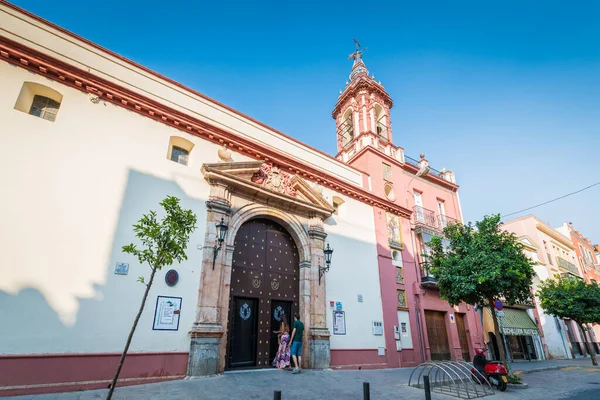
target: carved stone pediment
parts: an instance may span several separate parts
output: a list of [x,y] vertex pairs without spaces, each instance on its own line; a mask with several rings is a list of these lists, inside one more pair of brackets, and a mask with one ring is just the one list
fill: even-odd
[[324,219],[330,216],[334,211],[332,207],[308,182],[277,167],[261,161],[250,161],[248,162],[239,162],[204,164],[201,170],[205,179],[212,185],[227,187],[229,194],[233,194],[289,211],[309,216],[318,216]]

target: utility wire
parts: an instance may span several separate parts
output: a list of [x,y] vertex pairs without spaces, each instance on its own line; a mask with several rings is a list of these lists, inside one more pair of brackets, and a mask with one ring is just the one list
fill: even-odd
[[523,209],[519,211],[507,214],[501,216],[501,220],[509,216],[517,214],[548,204],[553,202],[567,197],[581,192],[598,185],[600,185],[600,182],[596,182],[596,183],[576,191],[567,194],[551,200]]

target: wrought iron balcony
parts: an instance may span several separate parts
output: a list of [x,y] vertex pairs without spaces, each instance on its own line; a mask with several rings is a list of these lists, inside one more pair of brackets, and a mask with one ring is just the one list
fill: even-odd
[[412,219],[415,226],[415,230],[417,233],[425,231],[428,231],[433,234],[440,233],[447,225],[458,223],[458,220],[444,215],[437,214],[433,211],[419,206],[414,206]]
[[426,263],[421,262],[420,264],[421,276],[421,287],[426,288],[437,287],[437,279],[430,273]]
[[572,263],[558,256],[556,257],[557,259],[558,265],[560,268],[577,276],[581,276],[575,264]]

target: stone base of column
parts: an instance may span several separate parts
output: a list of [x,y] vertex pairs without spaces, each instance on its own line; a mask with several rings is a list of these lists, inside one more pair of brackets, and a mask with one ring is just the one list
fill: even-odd
[[311,329],[311,338],[309,341],[309,368],[314,369],[330,369],[330,339],[329,341],[330,334],[327,329]]
[[219,373],[219,360],[220,356],[221,340],[223,333],[219,326],[212,326],[210,327],[194,328],[190,333],[191,339],[191,343],[188,363],[187,376],[194,377],[215,375]]

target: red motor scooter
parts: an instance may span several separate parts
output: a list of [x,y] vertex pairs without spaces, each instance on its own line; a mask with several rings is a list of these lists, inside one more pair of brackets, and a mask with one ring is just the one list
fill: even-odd
[[472,368],[473,379],[479,383],[484,384],[486,379],[493,385],[497,387],[501,392],[506,391],[508,381],[507,376],[508,372],[502,362],[498,361],[488,361],[485,356],[485,348],[475,348],[476,353],[473,360],[473,364],[474,368]]

